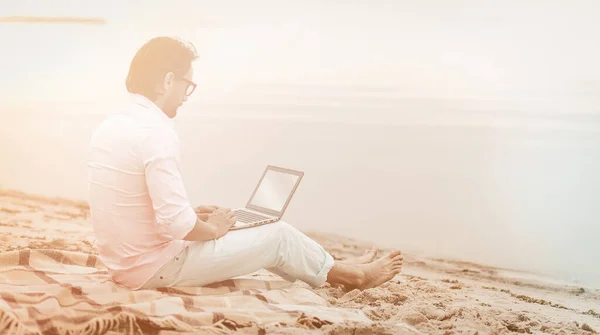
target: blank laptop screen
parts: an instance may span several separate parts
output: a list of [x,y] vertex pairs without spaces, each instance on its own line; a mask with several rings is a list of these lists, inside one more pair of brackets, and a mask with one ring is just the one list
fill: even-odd
[[291,194],[295,184],[298,180],[299,176],[282,172],[270,170],[267,170],[265,175],[255,194],[249,204],[273,210],[278,212],[282,211],[284,206]]

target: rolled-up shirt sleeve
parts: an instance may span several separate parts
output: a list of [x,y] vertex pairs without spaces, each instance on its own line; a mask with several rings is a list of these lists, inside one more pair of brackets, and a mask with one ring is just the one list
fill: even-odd
[[173,129],[162,129],[154,131],[145,138],[142,150],[146,181],[149,194],[156,217],[156,222],[162,235],[170,239],[181,240],[190,232],[195,225],[197,216],[189,201],[184,185],[180,169],[180,155],[179,140]]

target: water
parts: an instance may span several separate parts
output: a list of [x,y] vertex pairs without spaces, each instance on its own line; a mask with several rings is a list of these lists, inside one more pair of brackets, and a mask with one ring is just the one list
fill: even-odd
[[[233,207],[244,205],[266,165],[271,164],[305,171],[305,176],[285,215],[287,221],[306,231],[334,232],[392,247],[438,257],[450,257],[506,267],[540,272],[583,286],[600,287],[600,224],[600,175],[600,121],[588,115],[582,123],[575,115],[569,119],[537,117],[516,119],[471,112],[395,111],[372,111],[367,118],[340,107],[318,106],[304,109],[291,106],[284,113],[278,108],[243,106],[231,104],[202,106],[202,114],[187,106],[176,119],[182,145],[182,168],[189,195],[193,204],[216,204]],[[84,113],[71,105],[42,110],[1,113],[1,146],[0,185],[36,193],[86,199],[86,176],[83,151],[93,129],[110,110],[96,106]]]

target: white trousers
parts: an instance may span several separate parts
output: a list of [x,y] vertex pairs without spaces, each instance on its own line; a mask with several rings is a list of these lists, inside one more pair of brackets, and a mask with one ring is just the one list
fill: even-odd
[[151,278],[142,288],[203,286],[235,277],[252,273],[262,269],[266,269],[290,281],[301,280],[314,287],[322,286],[326,282],[327,276],[334,263],[333,257],[328,253],[316,242],[292,226],[283,221],[245,229],[231,231],[219,239],[203,242],[192,242],[183,252],[168,263]]

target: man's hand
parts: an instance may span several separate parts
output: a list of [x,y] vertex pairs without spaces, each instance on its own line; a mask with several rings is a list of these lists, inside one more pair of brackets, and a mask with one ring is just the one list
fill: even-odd
[[225,235],[236,222],[236,218],[231,210],[227,208],[218,208],[212,213],[208,215],[208,219],[205,221],[212,225],[215,230],[216,234],[216,239],[217,239]]
[[183,239],[187,241],[198,241],[200,242],[218,239],[223,236],[229,231],[231,227],[237,221],[230,209],[226,208],[221,208],[219,207],[211,213],[197,213],[197,221],[193,228]]
[[196,214],[206,214],[204,213],[210,214],[222,207],[216,205],[212,205],[210,206],[197,206],[195,209]]
[[208,219],[210,215],[210,213],[197,213],[197,218],[198,216],[199,220],[206,222]]

